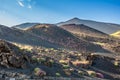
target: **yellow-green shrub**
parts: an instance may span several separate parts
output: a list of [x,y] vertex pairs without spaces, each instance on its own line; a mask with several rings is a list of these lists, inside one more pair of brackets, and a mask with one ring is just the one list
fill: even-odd
[[60,77],[62,75],[59,73],[54,74],[58,77]]

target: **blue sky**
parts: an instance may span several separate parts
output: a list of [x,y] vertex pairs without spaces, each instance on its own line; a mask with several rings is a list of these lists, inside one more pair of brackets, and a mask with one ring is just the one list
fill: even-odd
[[120,24],[120,0],[0,0],[0,24],[4,25],[11,26],[22,23],[28,22],[32,22],[49,23],[55,23],[68,20],[72,18],[77,17],[81,19],[93,20],[103,22],[117,23]]

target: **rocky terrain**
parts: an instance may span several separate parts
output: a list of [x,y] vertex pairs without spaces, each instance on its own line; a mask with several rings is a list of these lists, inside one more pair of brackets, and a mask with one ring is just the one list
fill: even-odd
[[[115,80],[119,80],[120,78],[119,71],[119,66],[114,63],[116,61],[114,58],[110,57],[103,56],[99,55],[80,53],[76,51],[71,51],[63,49],[64,50],[60,49],[57,50],[52,48],[37,47],[32,47],[30,50],[22,46],[18,45],[17,46],[11,43],[7,42],[3,40],[0,40],[0,62],[1,60],[0,67],[0,79],[6,78],[7,79],[11,78],[22,79],[32,79],[55,80],[55,78],[58,78],[58,80],[61,80],[62,77],[66,79],[70,79],[75,78],[75,80],[81,79],[90,80],[94,80],[92,79],[99,80],[108,80],[106,79]],[[104,69],[103,67],[104,65]]]
[[[52,48],[62,48],[78,50],[81,52],[85,51],[88,52],[95,52],[96,50],[99,51],[99,50],[102,51],[108,51],[103,49],[102,48],[102,47],[96,44],[90,43],[90,42],[83,39],[84,38],[79,38],[79,39],[69,32],[52,24],[40,24],[36,25],[25,30],[21,30],[16,28],[11,28],[4,26],[1,25],[0,28],[1,31],[0,36],[1,34],[0,38],[3,39],[13,42],[24,44],[35,46],[42,46]],[[8,34],[9,33],[11,34]]]
[[22,53],[19,49],[19,48],[9,43],[2,40],[0,40],[0,65],[3,66],[7,67],[8,68],[12,67],[21,68],[27,68],[28,64],[29,62],[30,64],[30,57],[29,59],[30,56],[26,54],[28,53]]
[[[63,80],[72,79],[77,80],[81,79],[86,80],[120,80],[120,39],[118,38],[119,34],[120,33],[115,31],[119,30],[119,28],[117,24],[105,23],[92,21],[77,19],[79,18],[75,18],[68,21],[57,24],[51,24],[29,23],[25,23],[11,27],[3,26],[5,25],[0,25],[0,80],[3,79],[15,78],[19,80],[20,79],[31,79],[35,80],[39,79],[46,80]],[[106,31],[107,29],[111,31],[110,32]],[[106,27],[104,29],[104,31],[102,27]],[[112,32],[116,32],[114,33],[111,35]]]
[[[88,42],[89,41],[86,41],[81,38],[78,39],[78,38],[73,35],[69,32],[63,29],[56,26],[57,25],[49,24],[41,24],[34,26],[25,30],[26,31],[30,33],[32,33],[40,37],[45,40],[48,40],[49,42],[57,44],[63,46],[65,48],[77,50],[82,51],[84,51],[84,49],[87,49],[88,52],[94,52],[94,49],[99,50],[99,49],[103,50],[102,49],[100,46],[96,45],[93,44]],[[103,51],[105,51],[104,48]]]

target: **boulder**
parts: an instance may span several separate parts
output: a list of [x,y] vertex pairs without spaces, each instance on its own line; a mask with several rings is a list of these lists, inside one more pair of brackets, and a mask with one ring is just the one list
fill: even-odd
[[7,67],[8,68],[12,67],[17,68],[27,68],[28,65],[25,63],[30,63],[30,58],[31,60],[30,55],[27,54],[22,52],[19,48],[11,43],[8,42],[3,40],[0,40],[0,65],[3,66]]

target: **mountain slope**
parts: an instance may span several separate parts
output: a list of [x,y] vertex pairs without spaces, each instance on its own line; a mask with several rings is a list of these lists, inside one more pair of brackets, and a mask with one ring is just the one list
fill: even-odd
[[33,34],[28,33],[24,31],[14,28],[7,27],[2,25],[0,25],[0,39],[4,39],[8,41],[20,43],[25,44],[34,45],[38,46],[51,47],[55,47],[53,48],[58,47],[58,45],[51,43],[48,41],[44,40],[37,36]]
[[[103,48],[108,50],[109,51],[117,53],[119,52],[119,45],[120,41],[119,40],[104,33],[100,31],[94,29],[82,24],[67,24],[60,26],[60,27],[72,33],[78,37],[78,38],[82,38],[87,41],[95,44],[101,45]],[[119,31],[113,34],[111,35],[114,36],[119,37],[120,39],[120,32]]]
[[116,32],[111,34],[111,36],[113,36],[119,38],[120,38],[120,31],[118,31]]
[[31,27],[38,24],[39,23],[23,23],[18,25],[12,26],[13,28],[24,29]]
[[90,20],[83,20],[78,18],[74,18],[67,21],[56,24],[59,26],[67,24],[83,24],[92,28],[96,29],[105,33],[110,34],[115,32],[119,30],[120,30],[120,25],[116,24],[109,23],[99,22],[94,21]]
[[60,26],[60,27],[72,33],[80,36],[81,35],[87,36],[98,37],[103,37],[108,36],[108,35],[102,32],[95,29],[89,27],[83,24],[67,24]]
[[37,35],[41,38],[45,40],[47,40],[52,43],[58,44],[65,47],[66,48],[77,50],[82,51],[89,51],[87,52],[91,51],[95,51],[95,50],[97,51],[102,50],[100,46],[96,45],[93,44],[89,42],[79,38],[79,39],[74,36],[69,32],[61,28],[56,26],[57,25],[49,24],[40,24],[35,26],[34,26],[25,30],[26,31],[30,33],[36,34]]

